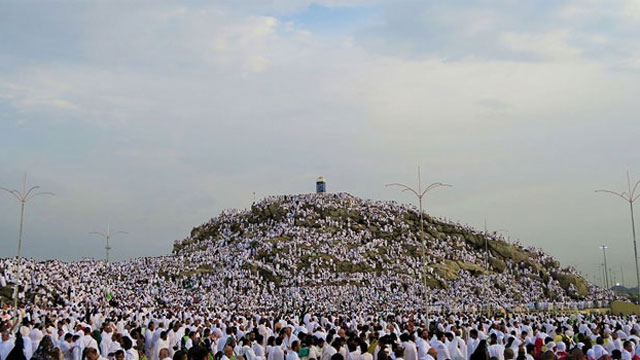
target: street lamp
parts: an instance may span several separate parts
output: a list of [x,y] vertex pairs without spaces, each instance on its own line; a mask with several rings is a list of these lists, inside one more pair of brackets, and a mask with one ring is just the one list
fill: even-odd
[[609,246],[603,245],[599,247],[603,252],[604,263],[605,271],[605,283],[606,289],[609,289],[609,284],[608,273],[607,268],[608,270],[606,256],[606,250],[609,248],[607,247]]
[[[485,248],[485,264],[487,271],[489,268],[489,255],[488,238],[488,234],[486,218],[485,217],[484,224],[484,228]],[[508,234],[508,230],[504,229],[500,229],[493,231],[494,235],[497,235],[498,232],[507,232]]]
[[[106,232],[91,232],[88,234],[93,234],[98,235],[102,237],[106,240],[106,244],[105,248],[106,252],[106,262],[108,265],[109,261],[109,252],[112,248],[110,246],[109,241],[112,235],[110,231],[110,227],[108,223]],[[123,231],[118,231],[114,234],[128,234],[127,232]]]
[[621,192],[621,193],[609,190],[596,190],[596,192],[602,192],[612,194],[617,196],[628,202],[630,209],[632,232],[633,243],[634,251],[634,257],[636,270],[637,284],[638,297],[638,301],[640,301],[640,270],[638,264],[638,257],[636,241],[636,237],[633,206],[634,202],[640,198],[640,194],[636,195],[636,191],[640,183],[639,179],[632,187],[628,170],[627,172],[627,179],[628,187],[627,192]]
[[17,266],[16,283],[13,294],[14,302],[15,318],[18,319],[18,291],[21,274],[20,270],[23,232],[24,216],[25,206],[27,202],[37,196],[44,195],[55,195],[50,192],[36,192],[41,187],[37,186],[33,186],[27,189],[27,176],[25,172],[22,191],[7,189],[9,188],[0,187],[0,189],[13,195],[21,204],[19,232],[18,239],[18,246],[16,259],[17,261]]
[[424,250],[423,254],[424,258],[423,271],[423,279],[424,283],[426,315],[428,319],[429,307],[429,297],[427,279],[427,250],[423,227],[423,213],[422,198],[430,191],[439,187],[451,187],[451,185],[439,182],[435,182],[427,186],[423,190],[422,185],[420,167],[418,167],[418,186],[417,190],[401,183],[392,183],[384,185],[386,186],[397,186],[402,188],[402,192],[408,191],[414,194],[419,199],[419,209],[420,233]]

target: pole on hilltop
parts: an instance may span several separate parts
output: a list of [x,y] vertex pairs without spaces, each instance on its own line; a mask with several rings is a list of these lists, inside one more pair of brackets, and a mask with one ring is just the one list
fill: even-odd
[[427,278],[427,251],[426,240],[424,235],[423,220],[423,197],[430,191],[439,187],[451,187],[451,185],[439,182],[435,182],[427,186],[423,190],[421,179],[421,173],[419,165],[418,167],[418,188],[416,189],[412,188],[407,185],[400,183],[392,183],[384,185],[386,186],[397,186],[402,188],[402,192],[408,191],[414,194],[418,198],[419,204],[420,237],[423,247],[423,267],[422,271],[423,277],[425,296],[425,308],[427,320],[428,322],[429,308],[429,296]]
[[[88,234],[94,234],[102,237],[106,240],[106,244],[105,248],[106,252],[106,262],[108,265],[109,261],[109,257],[110,251],[112,248],[110,247],[110,243],[109,241],[112,235],[111,231],[110,230],[110,226],[108,223],[106,232],[91,232]],[[123,231],[118,231],[114,234],[128,234],[127,232]]]
[[608,248],[608,246],[604,245],[600,246],[600,248],[603,252],[604,265],[605,271],[605,285],[606,289],[609,289],[609,280],[608,271],[605,269],[608,269],[606,257],[606,251]]

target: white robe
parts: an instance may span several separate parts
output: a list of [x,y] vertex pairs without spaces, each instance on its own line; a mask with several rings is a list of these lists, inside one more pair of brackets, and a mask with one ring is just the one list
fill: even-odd
[[164,348],[168,348],[168,343],[166,340],[158,339],[154,345],[151,356],[152,357],[148,360],[159,360],[159,354],[160,350]]
[[5,360],[8,355],[14,347],[14,343],[15,339],[10,338],[6,341],[0,342],[0,360]]
[[411,341],[406,341],[408,342],[403,342],[402,345],[404,349],[404,354],[403,358],[406,360],[418,360],[418,354],[417,347],[415,343]]
[[275,360],[283,360],[285,359],[284,352],[282,348],[278,346],[275,346],[272,351],[272,359]]
[[428,352],[430,347],[428,341],[421,338],[416,339],[416,344],[418,351],[418,359],[421,360],[427,360]]
[[437,360],[452,360],[452,358],[449,351],[447,346],[442,342],[438,340],[436,340],[433,344],[437,351]]
[[139,355],[137,350],[132,348],[125,352],[125,360],[139,360]]

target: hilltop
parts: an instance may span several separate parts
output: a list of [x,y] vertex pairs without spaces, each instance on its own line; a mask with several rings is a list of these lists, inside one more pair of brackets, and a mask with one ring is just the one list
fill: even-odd
[[[433,297],[442,302],[458,299],[463,302],[472,302],[464,293],[473,294],[477,300],[512,304],[524,302],[577,300],[592,298],[600,290],[586,281],[572,267],[562,267],[555,258],[538,249],[510,243],[494,234],[489,234],[424,214],[424,234],[420,234],[419,213],[412,207],[392,202],[363,200],[345,193],[335,194],[312,194],[270,197],[243,211],[226,211],[204,224],[193,229],[189,237],[174,244],[173,255],[197,258],[204,254],[223,255],[218,262],[191,267],[180,275],[188,276],[213,272],[217,269],[239,266],[257,276],[273,288],[285,288],[305,286],[321,286],[376,287],[377,291],[394,291],[398,289],[419,294],[423,292],[421,284],[422,268],[426,244],[427,282]],[[392,289],[380,287],[380,283],[391,282],[397,285]],[[486,259],[486,247],[489,252],[488,265]]]

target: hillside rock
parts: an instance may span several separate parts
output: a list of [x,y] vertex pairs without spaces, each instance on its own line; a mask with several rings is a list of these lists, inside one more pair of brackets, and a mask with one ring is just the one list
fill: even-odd
[[[421,298],[424,291],[423,273],[427,274],[426,282],[434,302],[446,302],[453,298],[463,302],[492,301],[499,304],[546,300],[559,301],[588,298],[595,287],[584,280],[571,268],[561,268],[558,261],[541,250],[507,242],[500,237],[425,215],[423,219],[424,233],[420,233],[419,215],[415,208],[391,202],[363,200],[344,193],[340,194],[315,194],[271,197],[253,205],[248,211],[227,211],[207,223],[193,229],[189,237],[175,244],[173,254],[196,259],[212,255],[221,267],[239,266],[252,272],[272,288],[302,288],[309,286],[350,286],[349,291],[362,287],[374,288],[379,292],[403,290]],[[477,298],[466,298],[458,294],[467,291]],[[198,268],[182,273],[192,276]],[[485,265],[488,247],[489,268]]]

